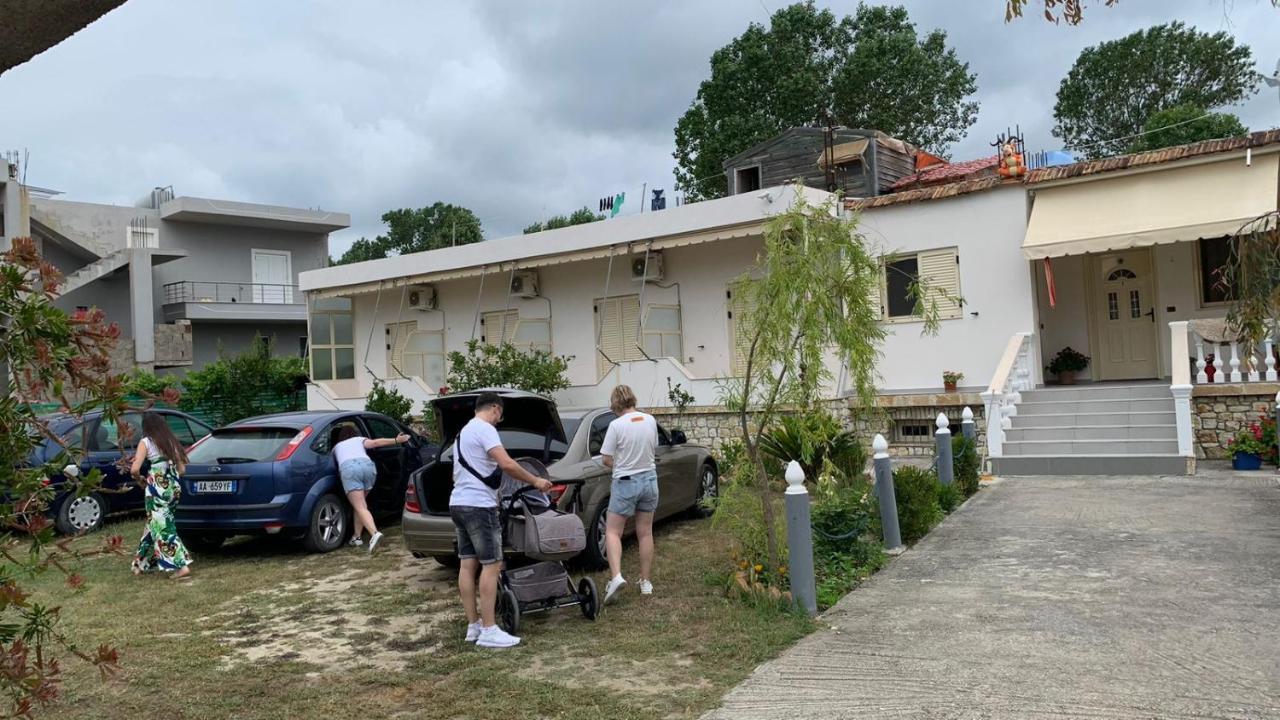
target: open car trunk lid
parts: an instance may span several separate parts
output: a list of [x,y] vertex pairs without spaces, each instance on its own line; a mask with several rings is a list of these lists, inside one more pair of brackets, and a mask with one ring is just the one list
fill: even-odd
[[503,421],[496,426],[498,430],[516,430],[543,436],[550,434],[550,439],[562,443],[567,442],[562,424],[554,401],[542,395],[511,389],[482,389],[443,396],[431,401],[436,416],[442,447],[448,448],[461,430],[474,416],[477,396],[485,392],[492,392],[503,399],[504,406]]

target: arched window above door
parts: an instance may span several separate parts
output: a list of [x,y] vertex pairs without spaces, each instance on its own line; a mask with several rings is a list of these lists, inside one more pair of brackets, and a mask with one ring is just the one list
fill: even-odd
[[1108,275],[1107,282],[1113,282],[1136,279],[1137,277],[1134,272],[1126,268],[1117,268]]

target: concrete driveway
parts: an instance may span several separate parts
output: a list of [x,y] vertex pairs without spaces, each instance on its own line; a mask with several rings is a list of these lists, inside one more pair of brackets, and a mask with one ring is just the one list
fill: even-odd
[[824,628],[757,672],[725,697],[722,708],[706,717],[739,720],[758,718],[1069,718],[1128,719],[1280,718],[1280,484],[1272,473],[1235,474],[1211,471],[1192,478],[1021,478],[1004,480],[986,488],[919,544],[824,615]]

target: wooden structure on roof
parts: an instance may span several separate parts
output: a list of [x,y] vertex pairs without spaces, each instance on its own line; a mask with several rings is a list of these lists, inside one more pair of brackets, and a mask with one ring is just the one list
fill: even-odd
[[729,194],[738,194],[799,181],[806,186],[824,190],[840,190],[847,197],[873,197],[890,192],[896,180],[916,172],[916,147],[874,130],[842,128],[797,127],[789,129],[726,160],[723,165],[726,175]]

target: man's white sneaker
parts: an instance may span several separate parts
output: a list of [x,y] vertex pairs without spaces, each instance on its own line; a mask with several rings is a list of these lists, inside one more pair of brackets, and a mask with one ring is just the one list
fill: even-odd
[[649,580],[645,579],[640,581],[639,585],[640,593],[643,595],[653,595],[653,588],[652,584]]
[[465,637],[465,642],[474,643],[480,638],[483,625],[478,621],[473,623],[468,624]]
[[604,603],[607,604],[611,599],[627,582],[621,575],[617,575],[608,582],[605,589]]
[[380,532],[375,532],[372,536],[369,541],[368,549],[368,553],[371,555],[384,535]]
[[479,636],[476,642],[477,646],[489,648],[508,648],[516,646],[520,643],[520,638],[510,635],[496,625],[489,627],[485,627],[481,629]]

